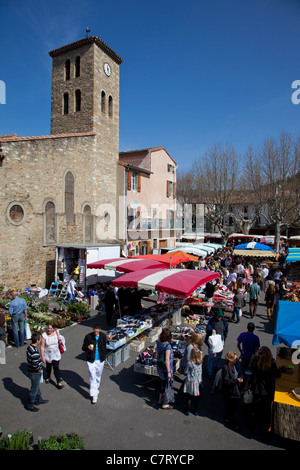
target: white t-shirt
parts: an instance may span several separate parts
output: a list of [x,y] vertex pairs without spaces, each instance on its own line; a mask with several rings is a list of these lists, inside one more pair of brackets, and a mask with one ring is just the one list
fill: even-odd
[[75,280],[71,279],[67,287],[67,293],[74,295],[75,293],[75,288],[76,284]]
[[262,277],[265,278],[268,276],[269,272],[270,271],[266,268],[265,267],[262,271]]

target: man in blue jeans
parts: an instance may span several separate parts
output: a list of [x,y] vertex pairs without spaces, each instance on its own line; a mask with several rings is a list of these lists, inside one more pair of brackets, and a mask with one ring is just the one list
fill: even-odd
[[41,336],[39,332],[35,332],[32,334],[31,343],[27,349],[27,366],[28,376],[31,382],[31,387],[29,392],[28,403],[25,408],[29,411],[35,412],[40,410],[34,406],[42,404],[49,402],[47,400],[43,400],[41,394],[40,389],[40,385],[42,370],[42,360],[39,351],[37,347],[40,343],[41,339]]
[[14,345],[17,347],[24,345],[25,337],[25,320],[27,320],[27,305],[25,299],[19,297],[18,293],[14,291],[12,294],[13,299],[9,305],[9,314],[11,318],[13,331],[14,341]]

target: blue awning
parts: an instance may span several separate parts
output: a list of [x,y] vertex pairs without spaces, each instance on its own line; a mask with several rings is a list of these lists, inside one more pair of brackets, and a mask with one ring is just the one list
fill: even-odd
[[278,303],[277,316],[276,321],[275,330],[272,343],[274,345],[278,345],[282,343],[289,347],[292,347],[292,343],[297,340],[300,341],[300,302],[295,302],[280,300]]
[[300,261],[300,248],[289,248],[289,250],[288,255],[286,259],[286,263],[293,262],[295,262]]

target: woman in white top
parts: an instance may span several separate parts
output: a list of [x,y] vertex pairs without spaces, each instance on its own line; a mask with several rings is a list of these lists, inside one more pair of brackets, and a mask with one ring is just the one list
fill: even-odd
[[59,348],[58,339],[60,339],[65,347],[65,340],[63,336],[59,335],[59,333],[54,329],[52,325],[48,325],[45,333],[42,334],[41,341],[41,357],[44,363],[46,363],[46,378],[45,382],[49,384],[50,380],[52,367],[57,382],[57,386],[60,390],[63,386],[61,380],[60,372],[59,367],[59,363],[61,358],[61,354]]
[[232,269],[229,275],[228,280],[228,286],[233,292],[237,287],[237,275],[236,271]]

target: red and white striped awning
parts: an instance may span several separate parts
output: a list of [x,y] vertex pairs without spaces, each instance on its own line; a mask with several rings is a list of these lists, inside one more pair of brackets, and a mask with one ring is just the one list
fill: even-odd
[[134,272],[139,270],[159,268],[166,268],[166,264],[159,261],[151,260],[137,259],[129,258],[131,259],[123,258],[116,258],[112,259],[107,259],[101,260],[87,264],[87,268],[94,269],[102,269],[111,270],[128,273]]
[[203,285],[212,280],[220,277],[219,272],[214,272],[198,270],[180,269],[146,269],[148,270],[132,272],[112,281],[112,285],[119,287],[135,287],[143,289],[162,292],[179,297],[187,298],[201,285]]

